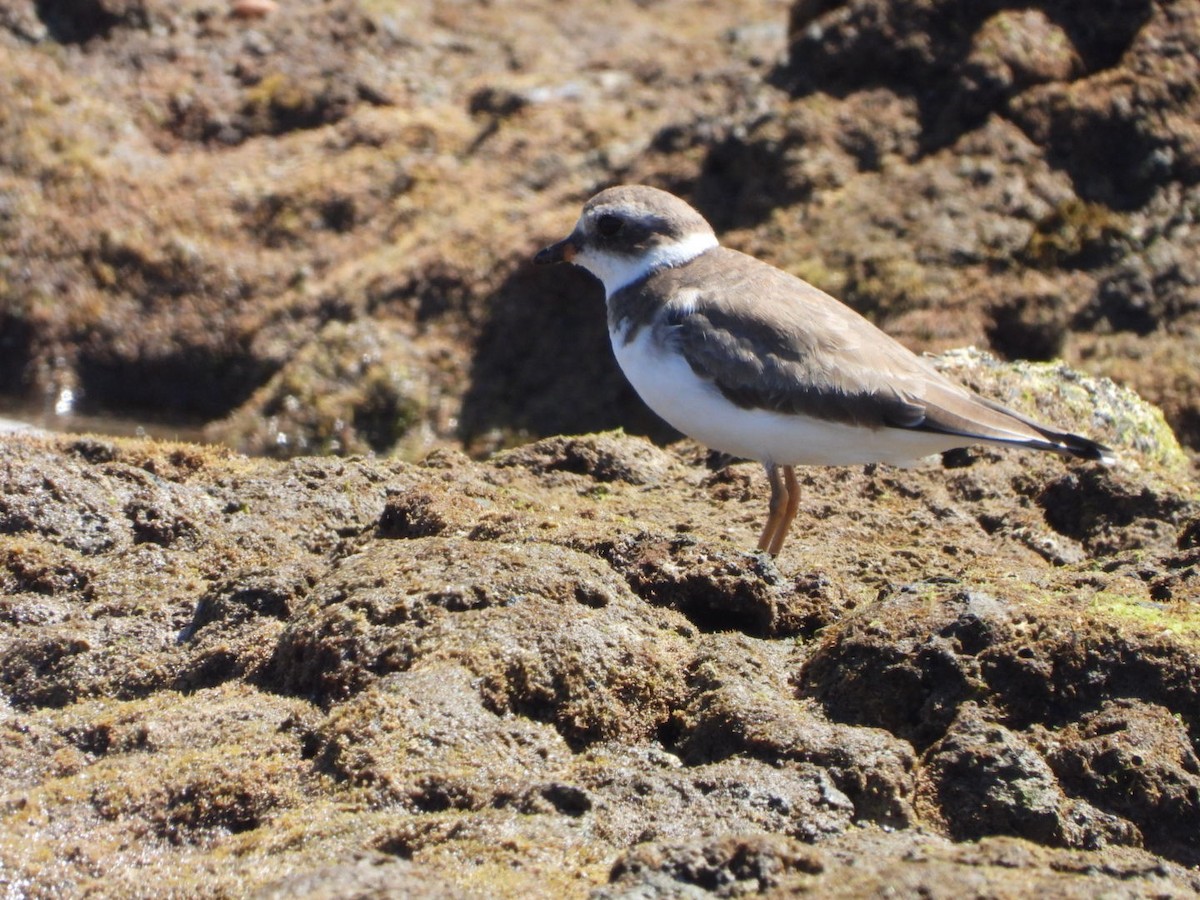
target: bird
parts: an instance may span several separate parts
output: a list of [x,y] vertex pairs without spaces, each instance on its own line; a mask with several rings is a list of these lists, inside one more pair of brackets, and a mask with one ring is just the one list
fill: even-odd
[[767,516],[757,550],[778,557],[801,503],[795,466],[841,466],[880,463],[907,466],[936,453],[977,444],[1020,447],[1112,465],[1113,451],[1096,441],[1042,425],[953,381],[844,303],[797,277],[752,256],[721,246],[710,223],[684,200],[664,190],[644,185],[621,185],[602,190],[586,202],[570,235],[536,252],[535,264],[574,263],[598,278],[605,290],[608,330],[617,363],[639,396],[655,413],[680,432],[721,453],[762,463],[771,489]]

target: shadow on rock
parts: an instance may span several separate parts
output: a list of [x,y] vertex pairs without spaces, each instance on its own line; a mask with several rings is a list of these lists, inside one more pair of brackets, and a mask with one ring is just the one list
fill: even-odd
[[478,449],[510,442],[518,435],[541,436],[602,431],[621,426],[632,432],[667,440],[675,434],[643,405],[618,369],[609,345],[602,289],[592,277],[572,267],[559,266],[550,271],[529,266],[520,267],[496,293],[475,347],[469,385],[462,400],[459,433],[468,446]]
[[788,62],[776,69],[774,80],[798,96],[820,91],[842,97],[877,86],[906,85],[921,109],[923,146],[930,151],[946,146],[996,113],[1017,116],[1028,130],[1038,132],[1073,178],[1082,196],[1130,208],[1147,200],[1157,179],[1142,165],[1154,152],[1156,140],[1115,107],[1106,109],[1081,98],[1053,104],[1046,99],[1062,86],[1117,66],[1154,13],[1151,0],[1125,0],[1110,5],[1102,17],[1090,3],[1049,0],[1022,10],[1004,9],[1002,3],[942,4],[857,0],[848,4],[796,3],[791,10]]

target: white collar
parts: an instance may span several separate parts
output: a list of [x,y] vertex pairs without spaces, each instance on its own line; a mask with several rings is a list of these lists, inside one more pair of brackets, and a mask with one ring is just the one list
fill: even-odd
[[695,232],[677,241],[657,247],[638,257],[621,256],[587,250],[577,252],[571,262],[586,269],[602,281],[608,299],[621,289],[662,268],[680,266],[694,259],[708,250],[718,246],[717,238],[710,232]]

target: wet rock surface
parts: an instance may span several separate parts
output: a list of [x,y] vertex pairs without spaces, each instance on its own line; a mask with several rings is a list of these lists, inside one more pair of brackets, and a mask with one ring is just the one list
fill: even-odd
[[[482,463],[445,450],[419,464],[361,458],[276,461],[191,445],[12,434],[0,446],[6,492],[0,506],[0,810],[0,860],[7,888],[35,895],[223,895],[636,896],[809,890],[850,897],[876,887],[948,897],[968,882],[984,893],[1186,895],[1200,890],[1194,824],[1199,820],[1197,594],[1183,590],[1157,600],[1164,577],[1193,588],[1196,487],[1176,447],[1145,453],[1114,432],[1110,440],[1126,460],[1112,472],[1027,454],[989,454],[911,469],[809,470],[793,543],[777,561],[748,552],[765,511],[766,479],[753,463],[715,469],[688,443],[665,449],[620,433],[547,440]],[[1089,508],[1089,529],[1062,527],[1054,487],[1070,476]],[[1138,485],[1137,515],[1107,494],[1110,485]],[[979,367],[994,391],[1020,372]]]
[[[640,897],[810,893],[821,896],[1182,897],[1200,894],[1200,490],[1189,454],[1199,447],[1200,6],[1194,0],[1046,1],[1021,6],[946,0],[608,4],[595,16],[552,5],[226,0],[43,2],[0,7],[0,401],[6,413],[70,426],[72,413],[119,417],[226,445],[0,433],[0,887],[10,896]],[[532,251],[566,232],[583,198],[618,181],[648,182],[689,196],[732,245],[828,288],[919,351],[979,344],[1012,361],[960,350],[936,357],[938,367],[1003,403],[1113,445],[1121,461],[1112,469],[984,448],[917,467],[801,471],[802,510],[778,561],[750,553],[767,507],[760,468],[713,459],[654,420],[621,377],[610,354],[597,284],[579,271],[533,269]]]

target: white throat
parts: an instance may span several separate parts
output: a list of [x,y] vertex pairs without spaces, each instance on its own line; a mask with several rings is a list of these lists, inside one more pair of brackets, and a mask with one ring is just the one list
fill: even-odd
[[661,268],[681,266],[719,244],[715,235],[709,232],[696,232],[670,244],[657,247],[638,257],[619,256],[588,249],[579,251],[571,261],[586,269],[602,281],[608,299],[624,287]]

